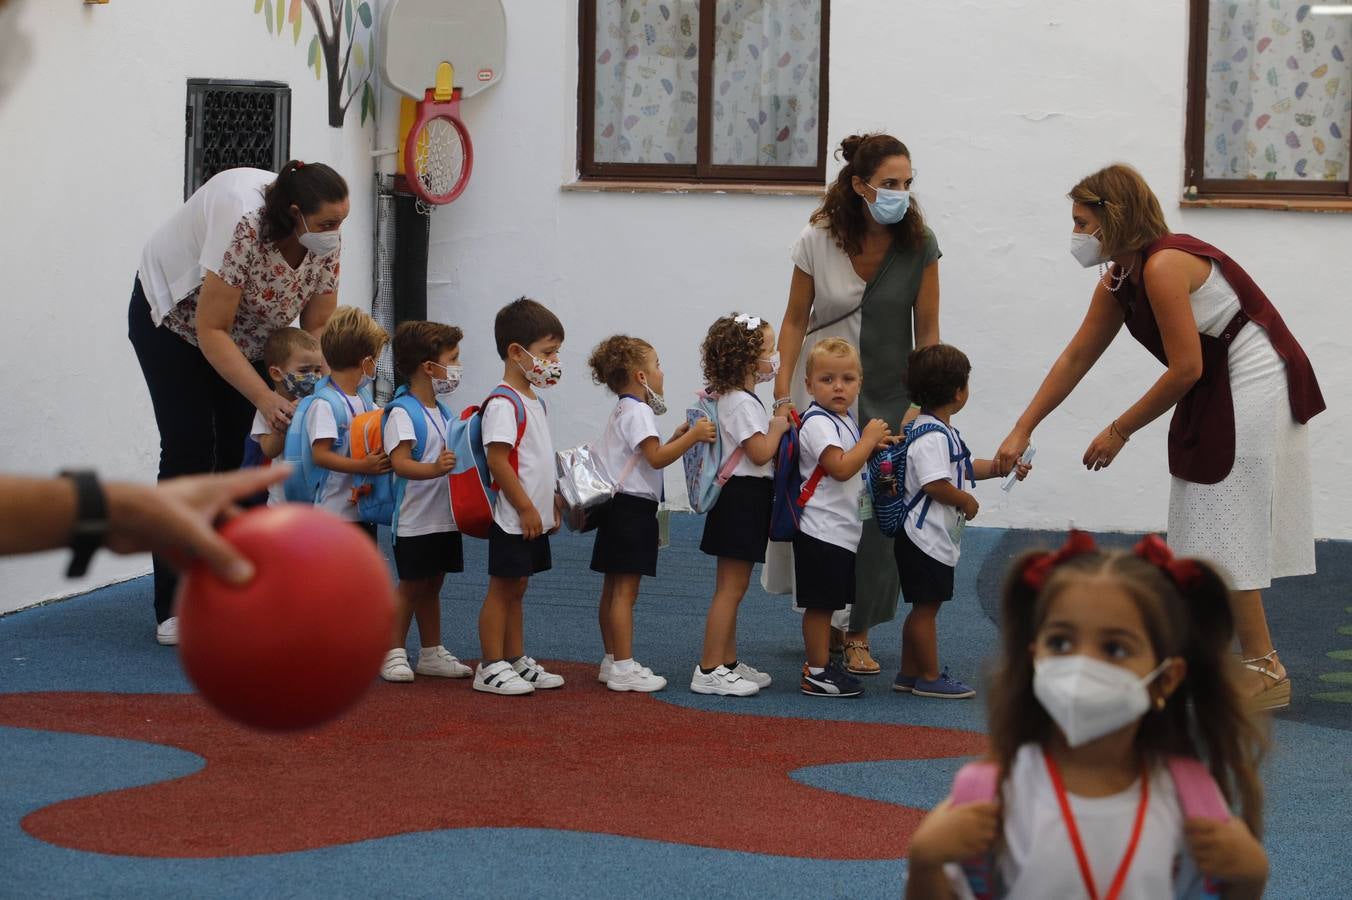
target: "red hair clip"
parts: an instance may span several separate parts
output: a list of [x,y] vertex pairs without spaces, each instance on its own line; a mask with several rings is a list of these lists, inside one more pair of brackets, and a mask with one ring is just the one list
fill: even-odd
[[1073,529],[1068,535],[1066,541],[1060,549],[1054,552],[1045,552],[1034,557],[1026,564],[1021,577],[1024,583],[1035,591],[1040,591],[1055,568],[1074,557],[1095,551],[1098,547],[1092,536],[1086,532]]
[[1177,559],[1166,543],[1155,534],[1150,534],[1136,544],[1133,551],[1135,555],[1164,571],[1179,588],[1187,589],[1197,582],[1202,576],[1201,568],[1191,559]]

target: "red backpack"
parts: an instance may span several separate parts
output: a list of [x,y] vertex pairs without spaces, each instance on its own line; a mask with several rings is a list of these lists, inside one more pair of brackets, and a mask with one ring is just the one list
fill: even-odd
[[493,522],[493,511],[500,489],[491,476],[482,435],[482,413],[492,399],[500,397],[512,401],[515,410],[517,427],[516,437],[508,458],[514,472],[519,472],[519,447],[526,431],[527,415],[524,403],[516,391],[504,385],[498,385],[480,406],[469,406],[463,410],[459,421],[451,423],[447,436],[447,448],[456,455],[456,464],[449,476],[450,501],[456,526],[461,533],[472,537],[488,538]]

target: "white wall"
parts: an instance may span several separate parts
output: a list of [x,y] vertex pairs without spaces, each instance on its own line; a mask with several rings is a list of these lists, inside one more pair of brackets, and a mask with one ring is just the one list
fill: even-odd
[[[370,306],[372,198],[369,152],[374,128],[361,128],[355,106],[341,131],[328,125],[325,87],[305,65],[305,49],[314,28],[307,21],[300,46],[269,34],[248,0],[172,3],[113,0],[108,5],[11,0],[0,13],[0,210],[0,255],[4,273],[3,326],[0,330],[0,472],[49,473],[66,466],[94,464],[106,477],[153,480],[158,462],[158,439],[147,391],[126,333],[128,302],[142,243],[183,198],[185,80],[191,77],[270,79],[292,86],[291,152],[297,158],[326,161],[348,177],[352,190],[352,212],[345,229],[341,302]],[[148,557],[97,556],[89,578],[73,583],[62,578],[64,554],[0,562],[0,612],[150,570]]]
[[[1270,294],[1310,354],[1333,409],[1316,419],[1312,430],[1315,472],[1340,471],[1352,429],[1338,390],[1352,375],[1348,254],[1352,217],[1327,214],[1180,210],[1188,5],[1174,0],[1142,0],[1126,5],[1105,0],[907,0],[840,0],[832,5],[829,141],[866,129],[888,129],[909,144],[918,173],[917,194],[942,246],[942,333],[974,359],[973,399],[957,423],[979,455],[992,454],[1079,321],[1095,279],[1070,259],[1068,189],[1084,174],[1115,160],[1139,166],[1162,198],[1172,227],[1212,240],[1241,261]],[[437,213],[433,225],[431,312],[466,328],[467,402],[481,394],[500,373],[491,338],[493,312],[518,294],[529,293],[558,312],[567,329],[565,382],[549,393],[556,442],[561,446],[589,439],[601,429],[610,402],[584,371],[587,350],[608,333],[631,330],[659,348],[674,411],[698,384],[698,345],[709,322],[731,308],[750,310],[780,321],[791,271],[786,250],[816,204],[804,197],[573,193],[558,190],[576,176],[576,4],[508,0],[508,72],[501,84],[464,105],[478,154],[471,184],[462,199]],[[986,507],[978,525],[1162,530],[1167,512],[1166,419],[1141,432],[1107,472],[1088,474],[1078,462],[1089,441],[1143,392],[1161,369],[1124,331],[1085,384],[1037,433],[1037,475],[1007,498],[992,486],[981,490]],[[1315,481],[1316,535],[1352,538],[1350,480],[1323,476]]]
[[[1264,285],[1310,353],[1333,409],[1314,421],[1315,472],[1339,473],[1352,432],[1338,390],[1352,377],[1347,251],[1352,216],[1180,209],[1187,16],[1179,0],[964,0],[836,0],[831,26],[830,142],[861,129],[888,129],[910,144],[919,175],[917,194],[943,246],[943,336],[974,359],[973,400],[958,424],[979,454],[995,448],[1078,321],[1093,282],[1068,256],[1068,189],[1079,177],[1112,160],[1139,166],[1162,197],[1172,225],[1222,245]],[[5,217],[0,226],[11,295],[0,363],[8,424],[25,396],[45,398],[21,424],[0,434],[0,468],[40,471],[96,456],[109,474],[151,477],[156,440],[142,381],[124,334],[126,295],[141,240],[180,197],[183,79],[203,75],[278,78],[294,86],[293,153],[339,164],[355,185],[344,260],[343,302],[367,302],[369,277],[369,199],[360,179],[369,137],[351,122],[343,135],[325,125],[322,92],[287,39],[268,38],[246,2],[142,5],[123,0],[92,9],[30,1],[20,20],[33,39],[31,64],[0,107]],[[430,314],[466,328],[464,402],[479,397],[502,372],[491,338],[494,311],[523,292],[550,305],[568,328],[565,382],[548,395],[559,446],[595,437],[611,404],[585,373],[586,352],[605,335],[624,330],[649,338],[662,356],[673,410],[698,386],[698,344],[710,320],[733,307],[780,319],[789,282],[787,248],[815,205],[805,197],[573,193],[559,190],[576,176],[577,0],[507,0],[508,56],[504,81],[463,105],[477,150],[473,179],[465,195],[433,219]],[[981,525],[1162,529],[1167,495],[1163,421],[1139,434],[1108,472],[1088,474],[1077,463],[1089,439],[1138,396],[1159,370],[1148,355],[1123,335],[1077,394],[1038,432],[1037,474],[1008,498],[987,487]],[[89,76],[112,94],[88,110],[97,147],[39,137],[56,103]],[[2,609],[69,589],[50,560],[4,565]],[[1352,538],[1349,480],[1325,474],[1315,484],[1316,534]],[[71,171],[93,173],[78,199],[48,187]],[[143,570],[143,562],[100,558],[98,581]],[[77,241],[89,256],[74,262]]]

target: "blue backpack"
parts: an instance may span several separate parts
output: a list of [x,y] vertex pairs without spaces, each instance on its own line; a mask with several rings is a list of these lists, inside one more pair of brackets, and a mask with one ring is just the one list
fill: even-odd
[[[403,409],[410,419],[414,430],[414,442],[411,453],[413,461],[422,462],[427,438],[427,419],[421,402],[409,392],[406,385],[400,387],[390,402],[383,410],[381,418],[382,431],[391,411],[396,408]],[[364,521],[366,512],[376,515],[386,514],[383,523],[391,525],[391,540],[397,541],[398,518],[407,486],[408,480],[391,473],[391,490],[387,502],[384,497],[377,497],[378,490],[359,499],[359,508],[365,500],[369,509],[359,512]],[[447,425],[446,446],[456,452],[459,436],[468,430],[466,425],[438,400],[437,407]]]
[[[340,389],[326,376],[316,387],[314,392],[299,402],[286,435],[283,453],[283,460],[292,467],[292,472],[284,484],[284,495],[288,501],[315,504],[323,495],[330,471],[314,464],[312,440],[308,432],[307,423],[310,406],[317,402],[327,402],[332,410],[338,433],[332,446],[333,452],[346,453],[351,422],[351,413]],[[375,406],[368,387],[358,392],[367,405]]]
[[[682,459],[688,495],[692,508],[697,513],[707,513],[716,502],[723,486],[729,479],[745,452],[741,446],[730,448],[724,443],[721,429],[717,429],[714,443],[697,442],[684,453]],[[697,405],[686,410],[687,423],[692,425],[701,418],[707,418],[717,425],[718,419],[717,406],[718,394],[705,390],[697,393]]]
[[[776,456],[773,480],[773,496],[769,538],[773,541],[785,542],[792,541],[799,530],[803,510],[826,473],[819,463],[805,483],[802,479],[800,461],[800,430],[809,419],[828,415],[827,411],[813,404],[800,419],[795,412],[790,415],[791,426],[781,438]],[[838,433],[840,424],[832,418]]]
[[903,441],[873,455],[868,462],[868,481],[876,520],[881,531],[885,536],[894,537],[901,532],[906,518],[917,505],[922,506],[916,522],[916,528],[922,528],[933,499],[922,490],[909,499],[905,496],[905,478],[908,448],[917,440],[934,432],[944,433],[949,443],[950,462],[964,462],[957,485],[961,490],[964,472],[969,483],[975,483],[970,451],[959,437],[955,446],[953,434],[936,422],[928,422],[917,426],[914,421],[904,426]]

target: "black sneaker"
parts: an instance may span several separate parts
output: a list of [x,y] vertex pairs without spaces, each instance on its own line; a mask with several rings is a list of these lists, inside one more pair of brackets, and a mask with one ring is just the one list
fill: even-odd
[[801,693],[812,696],[839,698],[860,696],[863,692],[861,681],[846,673],[832,661],[820,674],[813,675],[806,664],[803,666],[800,687]]

